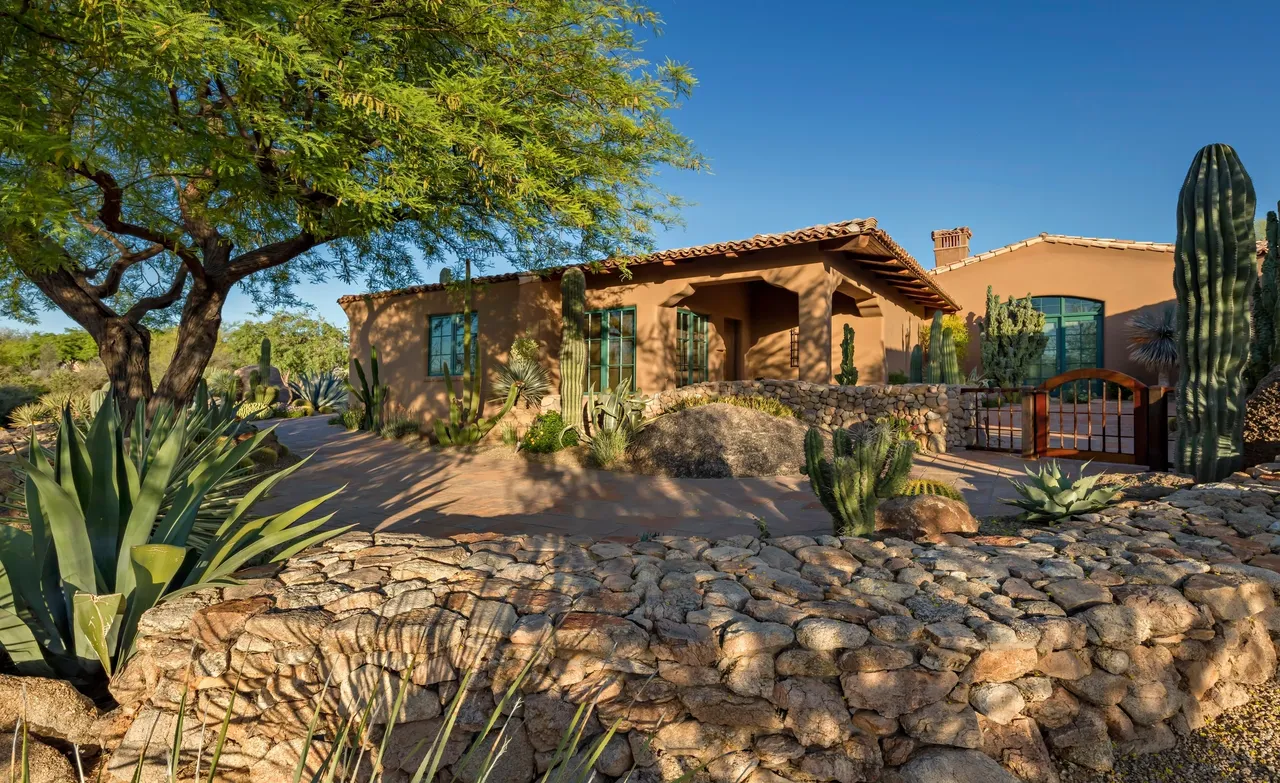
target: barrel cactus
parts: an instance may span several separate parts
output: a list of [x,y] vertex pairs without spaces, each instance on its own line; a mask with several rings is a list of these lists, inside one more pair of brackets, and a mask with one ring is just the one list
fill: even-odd
[[963,502],[962,493],[952,485],[935,479],[922,478],[909,480],[900,494],[904,496],[912,496],[929,495],[942,497],[956,501]]
[[1254,221],[1256,202],[1253,184],[1232,147],[1215,143],[1199,150],[1186,176],[1177,204],[1174,283],[1177,299],[1177,339],[1181,361],[1177,395],[1178,469],[1202,482],[1223,479],[1242,466],[1245,393],[1244,372],[1250,349],[1250,301],[1257,279]]
[[585,314],[585,274],[579,268],[571,268],[565,272],[561,280],[562,302],[562,335],[560,353],[560,372],[561,414],[565,427],[581,432],[583,424],[583,397],[586,375]]
[[910,365],[909,380],[913,383],[922,383],[924,380],[924,358],[922,345],[916,344],[913,348],[910,357]]
[[833,519],[834,532],[838,535],[867,535],[875,531],[875,512],[881,500],[901,494],[907,483],[915,450],[914,442],[903,437],[891,423],[883,422],[853,430],[837,428],[832,431],[832,460],[825,457],[822,433],[816,428],[810,428],[805,437],[805,470],[812,489]]

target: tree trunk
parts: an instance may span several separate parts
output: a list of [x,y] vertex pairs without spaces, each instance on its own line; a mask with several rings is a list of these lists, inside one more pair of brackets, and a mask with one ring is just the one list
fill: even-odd
[[178,407],[190,402],[216,345],[221,322],[222,308],[226,301],[228,290],[222,287],[210,287],[209,283],[197,280],[188,292],[178,329],[176,348],[172,361],[152,397],[150,406],[153,411],[158,405],[168,403]]
[[150,357],[150,333],[144,326],[132,323],[123,318],[115,317],[106,320],[102,328],[102,338],[98,339],[99,355],[104,364],[110,379],[113,394],[126,421],[131,420],[138,402],[150,399],[153,389],[149,363]]

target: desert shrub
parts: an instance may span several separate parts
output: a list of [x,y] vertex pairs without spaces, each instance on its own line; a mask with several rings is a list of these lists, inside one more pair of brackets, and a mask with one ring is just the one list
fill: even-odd
[[417,421],[403,415],[392,415],[384,424],[379,433],[384,439],[398,439],[407,435],[418,434],[421,428]]
[[565,430],[565,425],[560,413],[556,411],[548,411],[538,415],[527,430],[521,442],[521,449],[534,453],[551,453],[578,443],[578,436],[575,430]]
[[889,385],[901,385],[909,383],[909,377],[907,373],[898,371],[894,371],[889,373],[887,381]]
[[603,468],[611,468],[622,462],[625,457],[628,444],[627,431],[620,429],[598,431],[590,440],[590,452],[593,462]]
[[514,448],[518,446],[520,438],[517,428],[512,424],[508,424],[503,426],[500,434],[501,442],[508,447]]
[[678,400],[667,409],[668,412],[675,412],[705,405],[720,403],[758,411],[782,418],[796,418],[795,410],[775,398],[755,395],[692,395]]
[[337,416],[330,420],[330,423],[339,424],[348,430],[356,430],[360,429],[364,416],[363,407],[357,406],[348,409]]

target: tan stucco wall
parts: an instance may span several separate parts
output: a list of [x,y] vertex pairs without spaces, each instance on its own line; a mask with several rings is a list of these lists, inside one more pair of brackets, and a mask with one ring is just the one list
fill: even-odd
[[[988,284],[1001,296],[1063,296],[1103,301],[1103,366],[1135,376],[1146,383],[1156,383],[1156,374],[1129,359],[1127,320],[1141,310],[1157,311],[1176,302],[1172,281],[1173,253],[1169,251],[1099,248],[1041,242],[936,275],[936,279],[961,306],[961,314],[970,325],[970,348],[966,371],[980,363],[980,347],[976,320],[984,315]],[[900,325],[914,345],[917,324],[908,321]]]
[[[751,253],[741,258],[714,257],[669,265],[650,264],[633,267],[630,279],[621,279],[616,272],[588,273],[587,309],[632,306],[636,308],[637,383],[642,391],[650,394],[676,386],[676,309],[687,309],[709,316],[708,364],[710,381],[765,378],[802,379],[828,384],[839,369],[842,324],[847,321],[855,327],[860,383],[880,382],[885,378],[885,322],[889,317],[906,319],[908,307],[922,312],[894,290],[869,284],[856,266],[810,245]],[[342,304],[349,317],[352,357],[367,363],[371,343],[379,349],[384,380],[390,385],[393,408],[424,421],[447,411],[443,380],[426,376],[428,317],[461,310],[444,290],[382,297],[367,297]],[[516,334],[527,333],[539,342],[543,361],[558,384],[560,313],[559,280],[531,279],[478,285],[475,306],[479,319],[479,348],[487,379],[496,363],[504,360]],[[790,367],[790,330],[799,327],[800,367]],[[868,299],[856,302],[849,292]]]

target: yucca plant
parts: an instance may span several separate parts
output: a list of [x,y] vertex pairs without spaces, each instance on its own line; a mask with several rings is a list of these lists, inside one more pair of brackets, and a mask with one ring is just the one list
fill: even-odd
[[279,561],[344,531],[320,529],[331,515],[300,521],[337,491],[271,516],[249,519],[248,512],[264,493],[306,461],[272,475],[244,493],[202,544],[194,547],[193,532],[210,497],[267,435],[265,431],[242,441],[212,432],[194,451],[189,433],[203,414],[161,410],[148,430],[141,402],[128,438],[117,406],[108,399],[83,433],[64,409],[52,452],[32,440],[27,458],[18,462],[24,478],[24,508],[29,529],[0,525],[0,644],[20,672],[92,682],[109,675],[131,654],[139,616],[167,595],[229,580],[236,570],[260,555]]
[[518,400],[522,397],[528,406],[538,407],[551,388],[551,380],[549,372],[535,361],[513,353],[511,360],[505,364],[499,364],[490,386],[490,398],[494,401],[505,401],[513,386],[518,388]]
[[1137,313],[1128,320],[1131,359],[1157,372],[1159,386],[1169,386],[1171,373],[1178,369],[1177,327],[1175,319],[1176,311],[1173,306],[1167,306],[1156,312],[1146,311]]
[[27,428],[50,421],[51,417],[49,409],[39,402],[31,402],[14,408],[10,413],[9,418],[12,427]]
[[1112,505],[1120,498],[1121,488],[1113,485],[1095,486],[1102,474],[1084,475],[1087,462],[1081,467],[1079,477],[1073,481],[1063,473],[1057,460],[1052,460],[1046,465],[1042,465],[1036,473],[1032,473],[1029,468],[1023,468],[1030,480],[1026,482],[1010,481],[1022,499],[1005,501],[1024,510],[1024,519],[1035,522],[1054,522],[1074,515],[1099,511]]
[[293,402],[309,410],[310,414],[319,413],[327,413],[340,407],[345,400],[347,393],[343,383],[332,372],[323,372],[315,374],[303,374],[295,380],[290,380],[288,385],[293,397]]

